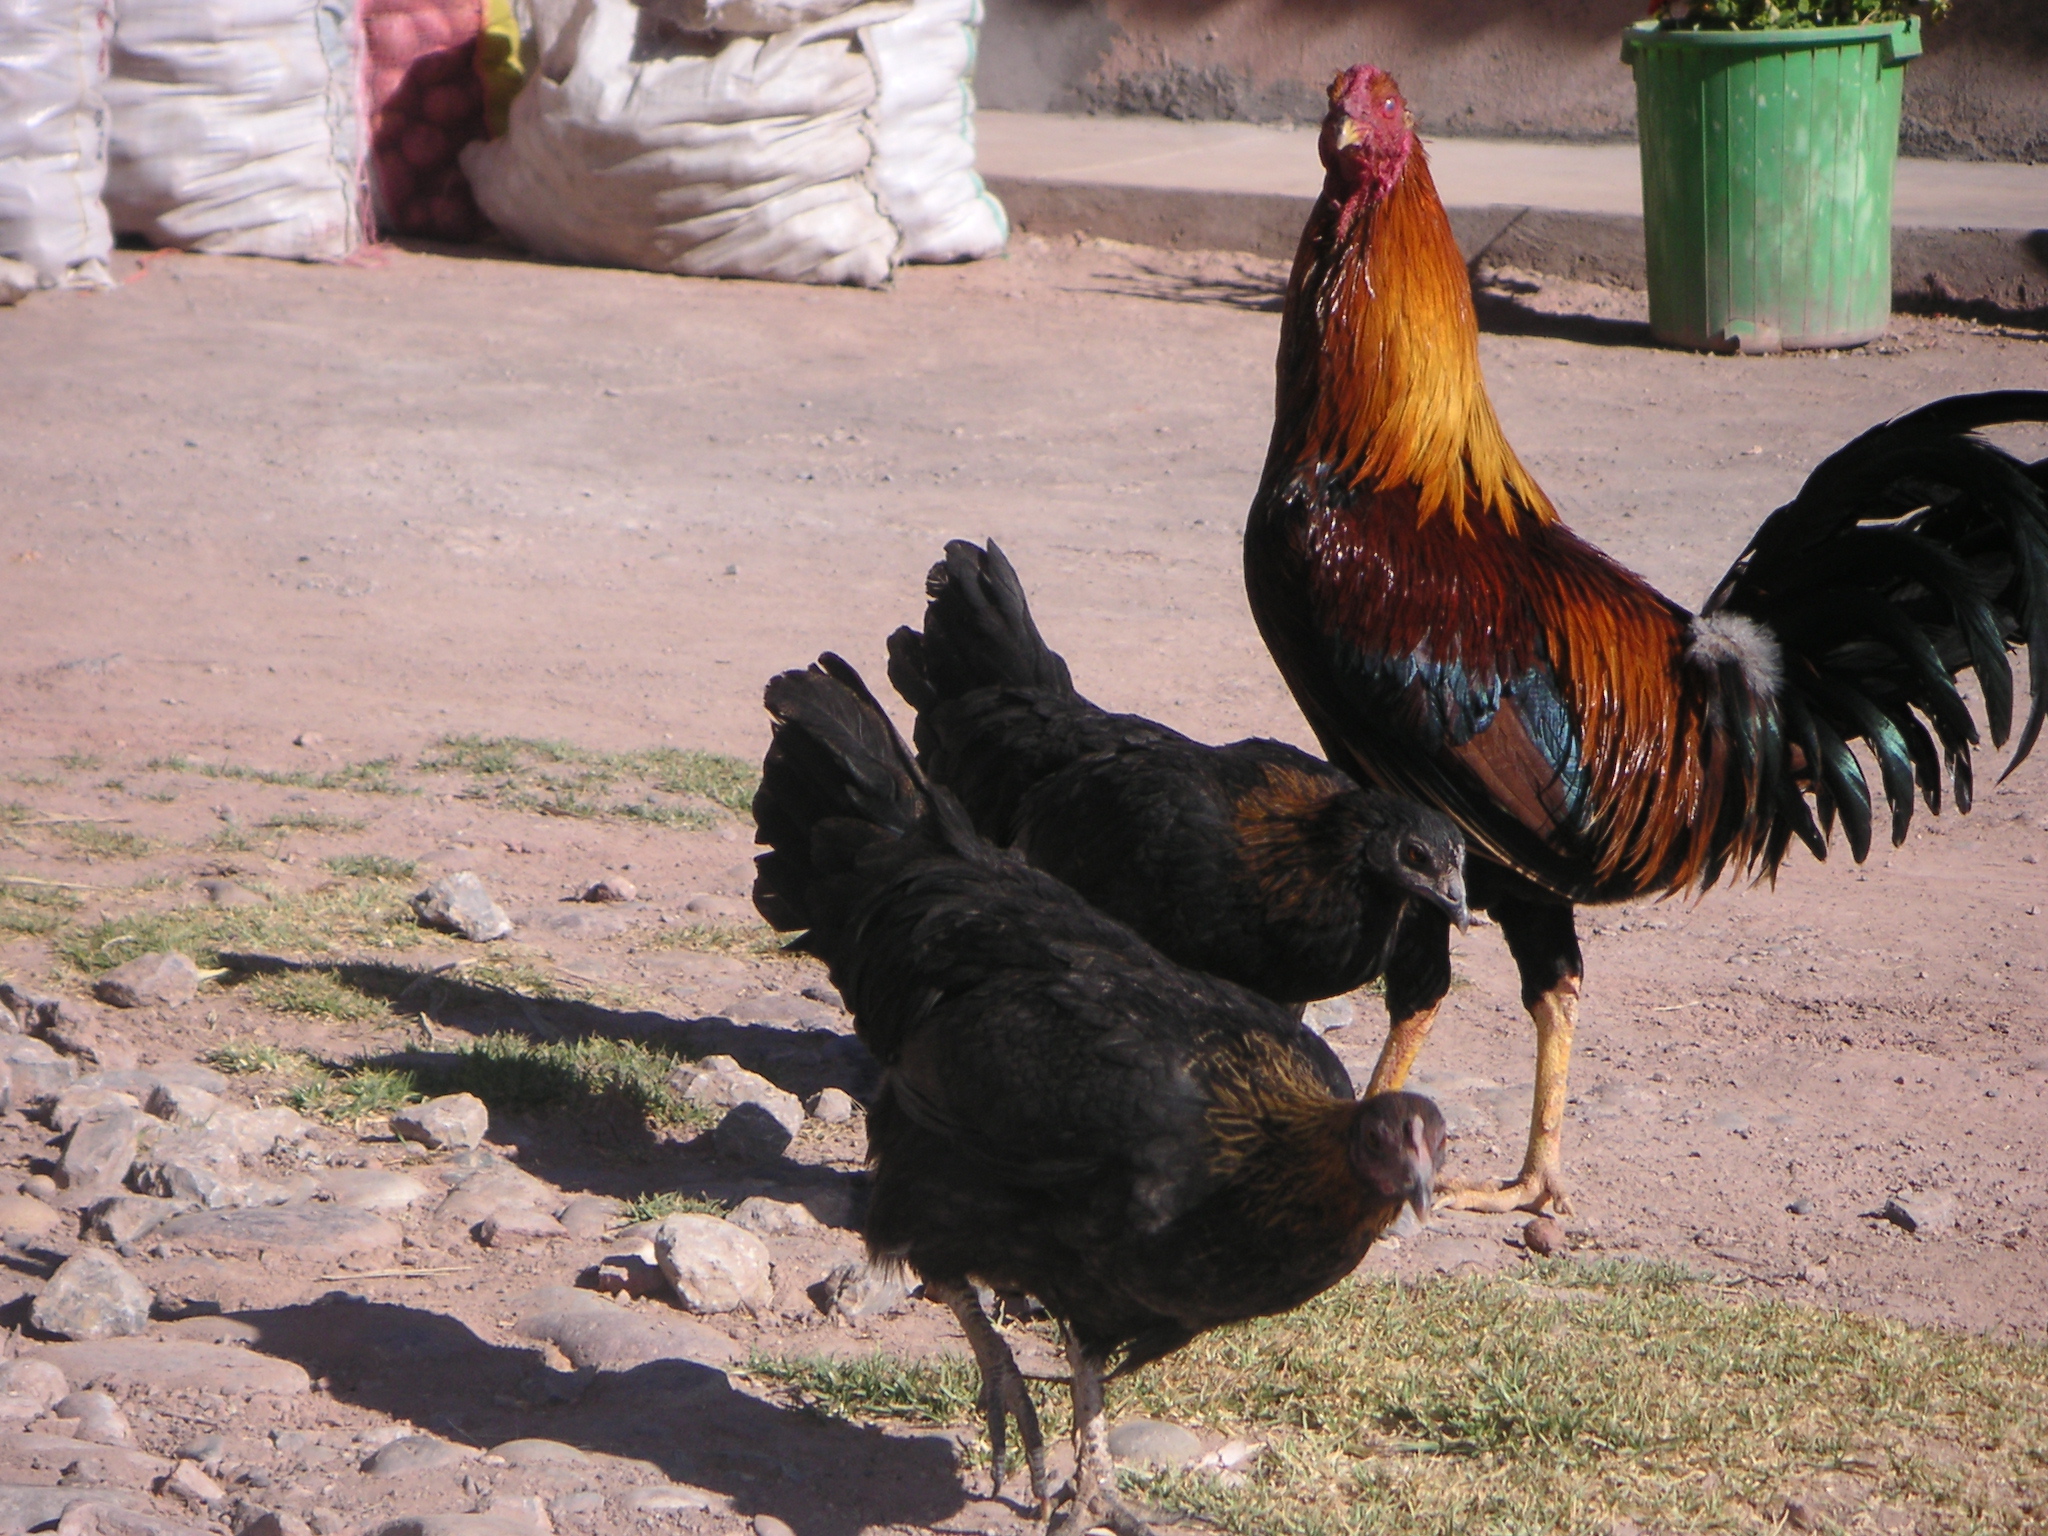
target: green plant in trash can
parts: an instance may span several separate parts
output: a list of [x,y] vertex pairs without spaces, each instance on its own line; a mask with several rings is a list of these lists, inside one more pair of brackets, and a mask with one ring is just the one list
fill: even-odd
[[1940,20],[1948,14],[1952,0],[1922,0],[1918,3],[1899,4],[1892,0],[1654,0],[1649,9],[1650,18],[1673,30],[1744,30],[1791,29],[1867,25],[1905,20],[1917,16],[1929,21]]

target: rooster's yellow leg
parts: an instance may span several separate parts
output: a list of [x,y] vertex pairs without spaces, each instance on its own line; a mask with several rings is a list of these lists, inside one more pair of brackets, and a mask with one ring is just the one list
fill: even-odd
[[1410,1012],[1406,1017],[1391,1019],[1387,1036],[1366,1091],[1368,1096],[1401,1089],[1429,1033],[1440,1006],[1440,1001]]
[[1537,1059],[1529,1141],[1521,1172],[1513,1182],[1440,1181],[1439,1188],[1449,1191],[1441,1204],[1453,1209],[1481,1212],[1540,1211],[1547,1205],[1561,1215],[1571,1212],[1561,1168],[1561,1133],[1571,1051],[1581,987],[1577,976],[1566,976],[1528,1003],[1537,1038]]

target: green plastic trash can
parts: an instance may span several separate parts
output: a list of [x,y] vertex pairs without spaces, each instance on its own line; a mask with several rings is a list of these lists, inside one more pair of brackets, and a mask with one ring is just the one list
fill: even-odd
[[1919,22],[1755,31],[1665,30],[1651,21],[1625,33],[1622,58],[1633,67],[1637,92],[1651,329],[1659,341],[1693,349],[1752,352],[1858,345],[1881,336],[1891,310],[1891,213],[1904,63],[1920,54]]

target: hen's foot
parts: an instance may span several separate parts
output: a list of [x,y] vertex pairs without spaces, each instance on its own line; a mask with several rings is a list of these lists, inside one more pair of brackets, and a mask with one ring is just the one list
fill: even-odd
[[1503,1214],[1518,1211],[1541,1213],[1547,1206],[1558,1215],[1571,1215],[1571,1205],[1559,1170],[1552,1168],[1527,1169],[1514,1181],[1441,1178],[1436,1184],[1437,1208],[1484,1213]]
[[1087,1499],[1075,1498],[1048,1527],[1047,1536],[1084,1536],[1091,1531],[1108,1530],[1116,1536],[1154,1536],[1152,1529],[1141,1516],[1112,1491],[1098,1489]]
[[1045,1518],[1051,1505],[1043,1436],[1028,1388],[1009,1347],[981,1309],[978,1297],[971,1288],[951,1285],[927,1286],[927,1292],[951,1308],[961,1323],[979,1365],[983,1384],[981,1400],[990,1447],[991,1496],[1000,1499],[1006,1471],[1008,1419],[1015,1417],[1023,1447],[1038,1518]]

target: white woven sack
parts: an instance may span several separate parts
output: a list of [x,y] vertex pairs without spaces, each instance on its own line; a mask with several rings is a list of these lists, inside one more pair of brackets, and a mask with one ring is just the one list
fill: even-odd
[[854,44],[857,27],[898,8],[870,4],[772,37],[687,35],[664,30],[630,0],[578,0],[552,45],[543,37],[540,68],[515,100],[505,136],[466,148],[462,162],[482,209],[495,225],[541,255],[685,274],[873,285],[887,280],[898,237],[864,178],[872,154],[866,118],[875,98],[874,72]]
[[866,27],[861,37],[880,80],[874,117],[875,157],[873,179],[884,211],[903,232],[899,261],[947,262],[991,256],[1002,251],[1008,236],[1008,217],[975,171],[974,102],[971,79],[982,11],[981,0],[917,0],[908,15]]
[[108,97],[113,124],[106,199],[116,232],[140,234],[156,244],[209,252],[333,260],[349,254],[365,237],[364,132],[360,102],[358,27],[354,0],[120,0]]
[[106,286],[111,235],[101,195],[106,172],[106,117],[103,92],[113,20],[110,0],[0,0],[0,256],[27,263],[43,286]]

